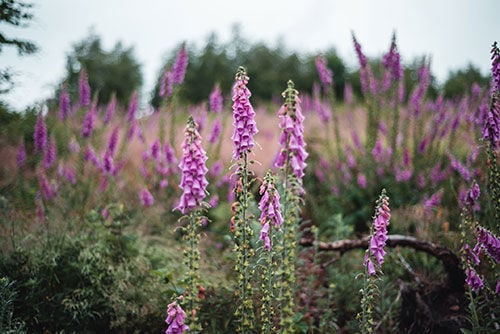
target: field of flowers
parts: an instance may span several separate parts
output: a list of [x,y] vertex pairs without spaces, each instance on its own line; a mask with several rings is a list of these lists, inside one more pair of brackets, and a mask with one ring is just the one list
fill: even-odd
[[350,86],[346,84],[343,101],[335,100],[335,75],[321,55],[316,58],[318,81],[311,96],[298,92],[292,79],[283,85],[282,102],[254,104],[247,84],[253,75],[243,67],[237,68],[232,91],[224,92],[216,85],[205,103],[194,105],[182,104],[178,98],[189,63],[185,47],[180,48],[174,65],[164,73],[160,86],[161,106],[158,110],[140,110],[136,92],[127,107],[119,106],[114,99],[102,106],[89,85],[85,68],[80,73],[79,99],[73,102],[63,84],[58,107],[33,113],[33,133],[14,146],[1,147],[4,168],[0,177],[0,250],[0,333],[159,333],[395,333],[486,333],[500,330],[500,273],[500,177],[498,156],[500,140],[500,52],[495,42],[491,50],[492,74],[491,87],[475,86],[460,99],[430,98],[427,93],[431,80],[430,63],[422,62],[413,91],[405,91],[402,66],[395,37],[381,63],[382,73],[375,73],[354,35],[353,42],[359,62],[363,97],[354,97]]

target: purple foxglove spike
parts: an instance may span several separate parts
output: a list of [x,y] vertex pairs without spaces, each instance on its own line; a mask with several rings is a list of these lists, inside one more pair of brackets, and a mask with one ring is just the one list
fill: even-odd
[[47,129],[44,117],[43,117],[41,112],[40,112],[37,117],[37,121],[35,125],[34,134],[34,149],[35,153],[41,152],[45,150],[47,145]]
[[320,55],[319,55],[315,58],[315,62],[321,83],[322,84],[325,91],[328,91],[329,88],[333,86],[333,74],[332,70],[328,68],[326,59]]
[[374,257],[380,267],[384,261],[384,257],[386,253],[384,249],[387,239],[387,227],[389,224],[390,217],[391,217],[389,205],[389,200],[384,189],[377,203],[377,207],[375,211],[375,217],[373,225],[373,230],[372,235],[370,241],[369,252],[365,257],[364,263],[367,268],[369,272],[374,270],[368,268],[369,253],[370,254]]
[[219,85],[216,85],[211,93],[209,97],[209,105],[210,111],[212,111],[216,113],[218,113],[222,112],[223,106],[223,99],[220,87]]
[[89,138],[92,134],[95,126],[96,118],[96,105],[94,102],[91,107],[88,111],[84,117],[83,122],[81,133],[81,137],[85,138]]
[[147,188],[145,188],[141,190],[139,195],[140,199],[142,205],[146,207],[151,207],[154,203],[154,199],[152,195]]
[[80,70],[79,81],[79,88],[80,106],[85,107],[89,105],[91,101],[91,97],[90,86],[89,86],[87,73],[85,69]]
[[473,268],[467,268],[466,271],[466,278],[465,282],[472,288],[472,290],[476,292],[483,288],[484,284],[482,280]]
[[59,100],[59,119],[63,121],[67,118],[70,112],[70,107],[71,109],[70,102],[70,97],[68,93],[66,84],[62,84]]
[[116,96],[113,94],[110,101],[107,106],[106,109],[106,113],[104,119],[104,124],[109,124],[113,116],[116,109],[116,103],[117,105]]
[[46,169],[50,168],[52,166],[56,159],[57,149],[55,141],[52,137],[45,151],[44,152],[42,164],[43,164],[43,168]]
[[[185,319],[186,315],[181,306],[174,302],[168,305],[167,310],[167,317],[165,321],[167,323],[168,327],[165,334],[182,334],[189,331],[189,327],[185,323]],[[180,296],[179,299],[183,299]]]
[[216,143],[221,133],[222,127],[222,121],[221,117],[218,117],[214,122],[211,129],[208,141],[212,144]]
[[[304,118],[301,107],[301,101],[298,95],[298,91],[295,90],[293,82],[289,79],[287,88],[282,94],[285,98],[285,102],[278,111],[279,121],[279,126],[282,131],[279,142],[281,147],[275,160],[275,167],[284,168],[289,168],[301,185],[305,169],[307,165],[305,161],[309,155],[305,149],[306,145],[304,138],[304,129],[303,124]],[[302,194],[303,189],[296,189]],[[287,161],[290,165],[287,166]]]
[[236,75],[236,79],[233,88],[233,103],[232,107],[233,111],[234,127],[234,131],[232,138],[234,145],[233,159],[237,160],[250,152],[255,145],[253,137],[258,131],[254,118],[255,118],[255,112],[249,100],[251,93],[247,87],[248,81],[249,79],[244,68],[240,67]]
[[172,77],[172,82],[175,84],[182,84],[184,80],[185,75],[188,64],[188,57],[186,48],[185,44],[183,44],[177,55],[177,57],[172,69],[173,76]]
[[179,186],[183,191],[183,193],[178,204],[174,210],[178,210],[186,214],[200,207],[203,200],[207,194],[206,188],[208,184],[206,177],[208,170],[206,166],[207,155],[201,145],[201,137],[197,129],[197,126],[191,115],[185,130],[185,138],[182,144],[182,157],[179,166],[181,173],[181,182]]
[[130,100],[129,105],[128,111],[126,117],[127,122],[131,123],[136,119],[136,115],[138,108],[138,96],[137,91],[135,91],[132,96]]

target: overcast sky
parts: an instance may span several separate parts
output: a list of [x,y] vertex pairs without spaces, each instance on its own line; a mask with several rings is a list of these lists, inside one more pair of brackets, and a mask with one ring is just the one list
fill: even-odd
[[471,0],[351,0],[347,1],[325,0],[197,0],[172,1],[164,0],[31,0],[34,4],[35,19],[28,28],[12,30],[0,24],[0,31],[36,41],[42,49],[37,55],[20,58],[14,50],[4,48],[0,56],[0,67],[9,66],[18,73],[15,90],[1,97],[16,108],[20,109],[51,96],[55,86],[64,76],[65,57],[71,50],[71,45],[86,37],[91,27],[102,39],[105,48],[109,49],[119,40],[126,46],[134,46],[137,59],[141,63],[144,77],[144,93],[149,93],[165,55],[182,41],[201,46],[211,32],[216,32],[222,42],[228,41],[232,27],[236,23],[240,24],[244,36],[251,41],[264,41],[273,46],[280,38],[289,49],[305,52],[321,52],[333,46],[349,65],[357,65],[351,39],[353,30],[368,56],[379,56],[388,49],[392,32],[396,31],[400,50],[404,61],[411,61],[415,56],[432,55],[432,69],[440,81],[444,80],[449,71],[465,67],[469,63],[475,64],[486,75],[490,66],[489,53],[492,42],[500,39],[500,1],[490,0],[475,1]]

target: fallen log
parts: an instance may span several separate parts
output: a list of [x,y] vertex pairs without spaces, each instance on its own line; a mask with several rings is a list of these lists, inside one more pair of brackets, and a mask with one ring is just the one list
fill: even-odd
[[[401,247],[408,247],[428,254],[436,258],[441,261],[447,273],[449,283],[451,288],[463,291],[464,287],[465,274],[462,268],[460,258],[454,252],[443,246],[431,242],[420,240],[411,236],[399,235],[388,235],[386,246],[390,248]],[[341,255],[348,251],[356,249],[367,249],[369,244],[369,237],[358,239],[347,239],[330,242],[315,241],[310,237],[304,237],[300,239],[299,244],[304,247],[310,247],[316,244],[318,251],[335,251],[340,253]]]

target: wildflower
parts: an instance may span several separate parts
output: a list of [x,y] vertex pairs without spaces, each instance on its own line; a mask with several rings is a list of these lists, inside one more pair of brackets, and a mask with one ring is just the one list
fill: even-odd
[[175,153],[171,145],[166,141],[163,146],[164,148],[165,161],[170,165],[174,165],[177,163],[177,159],[175,155]]
[[113,131],[110,136],[108,141],[107,152],[110,156],[113,156],[115,153],[117,145],[119,138],[119,128],[117,127],[116,126],[113,130]]
[[85,69],[80,70],[79,81],[79,88],[80,106],[84,107],[89,105],[90,103],[90,86],[89,86],[87,73]]
[[138,107],[138,96],[137,91],[135,91],[132,96],[130,100],[129,105],[128,111],[126,117],[127,122],[132,122],[135,120]]
[[316,67],[319,75],[320,80],[325,90],[328,88],[333,86],[333,74],[332,70],[328,68],[326,59],[320,55],[318,55],[315,60]]
[[373,262],[370,258],[368,253],[365,253],[364,261],[363,263],[367,268],[368,274],[372,276],[376,274],[376,270]]
[[106,113],[104,117],[104,124],[109,124],[113,116],[116,109],[116,103],[117,103],[116,99],[116,95],[113,94],[110,101],[107,106],[106,109]]
[[46,169],[50,168],[55,161],[56,157],[56,144],[54,139],[52,138],[49,143],[46,150],[44,151],[43,160],[43,168]]
[[159,160],[160,158],[160,149],[161,149],[159,140],[157,138],[151,145],[150,149],[151,151],[151,155],[155,160]]
[[459,161],[450,153],[448,153],[448,155],[450,159],[450,164],[451,168],[460,174],[465,181],[470,181],[471,177],[472,177],[471,173],[466,166],[465,166]]
[[328,123],[332,118],[332,112],[329,104],[325,105],[321,99],[320,96],[320,87],[316,82],[313,86],[313,106],[318,115],[320,119],[323,123]]
[[197,129],[197,126],[192,117],[190,115],[185,131],[185,138],[182,145],[182,158],[179,167],[182,173],[180,187],[184,191],[176,208],[185,214],[191,211],[201,204],[207,193],[206,188],[208,184],[206,177],[208,170],[206,166],[207,155],[201,144],[201,137]]
[[496,294],[500,294],[500,281],[499,279],[496,283],[495,292]]
[[68,144],[68,148],[71,153],[79,153],[81,148],[78,142],[74,136],[70,139],[70,140]]
[[352,34],[353,42],[360,66],[360,79],[363,93],[367,93],[369,88],[372,94],[375,95],[377,90],[376,82],[366,56],[362,52],[361,46],[356,39],[354,34]]
[[219,176],[222,173],[223,169],[223,162],[219,160],[212,164],[212,165],[209,171],[210,176],[214,178]]
[[365,174],[360,172],[357,176],[357,182],[361,189],[366,189],[367,185],[367,180]]
[[261,239],[264,243],[264,246],[266,250],[270,251],[271,249],[271,241],[269,235],[270,226],[269,222],[267,222],[262,226],[260,234],[260,241]]
[[45,120],[41,113],[41,111],[38,115],[34,131],[34,149],[35,153],[41,152],[44,151],[47,145],[47,130]]
[[418,72],[418,79],[419,84],[412,93],[409,102],[410,109],[414,110],[414,115],[419,116],[422,108],[422,101],[426,91],[430,84],[431,79],[431,75],[429,65],[424,63],[420,68]]
[[233,111],[234,127],[234,132],[232,136],[234,147],[233,158],[238,159],[250,152],[255,144],[253,138],[253,137],[258,131],[254,118],[255,114],[254,110],[249,100],[251,93],[247,87],[247,85],[249,78],[246,74],[246,70],[242,67],[239,67],[235,79],[236,81],[233,87],[233,103],[232,107]]
[[386,71],[386,75],[384,79],[384,89],[386,90],[390,87],[391,80],[396,82],[400,81],[403,75],[403,69],[401,65],[401,61],[399,52],[398,52],[396,43],[396,39],[395,35],[393,35],[389,52],[383,56],[382,63]]
[[223,106],[223,98],[221,92],[220,86],[217,84],[214,88],[209,97],[209,107],[211,111],[218,113],[222,112]]
[[97,156],[93,148],[89,145],[90,146],[87,146],[85,151],[84,154],[84,159],[85,161],[89,161],[93,163],[95,167],[100,168],[100,164],[101,165]]
[[465,204],[472,208],[473,207],[474,207],[480,195],[480,190],[479,186],[475,180],[473,184],[473,185],[469,190],[467,193],[465,200]]
[[217,140],[221,133],[222,127],[222,121],[220,117],[215,120],[213,125],[211,129],[208,141],[212,144],[214,144]]
[[476,272],[475,270],[470,267],[466,269],[466,282],[472,289],[472,290],[476,292],[483,288],[484,284],[482,280]]
[[500,51],[497,46],[497,42],[495,42],[492,46],[492,51],[491,49],[492,57],[491,55],[492,63],[492,90],[495,91],[500,91]]
[[495,262],[500,263],[500,239],[495,236],[490,232],[484,228],[480,227],[478,230],[477,242]]
[[168,325],[168,327],[165,333],[168,334],[181,334],[185,332],[185,331],[189,331],[189,327],[185,323],[185,319],[186,315],[180,305],[175,301],[168,305],[167,310],[167,317],[165,321]]
[[500,91],[497,91],[492,97],[491,104],[490,108],[486,115],[483,127],[483,139],[489,142],[493,150],[497,149],[499,145],[500,137]]
[[470,248],[469,244],[466,243],[464,246],[464,250],[468,261],[472,261],[475,265],[478,265],[480,262],[478,255],[475,250]]
[[91,107],[84,117],[83,122],[81,133],[81,137],[86,138],[90,137],[92,135],[94,128],[96,120],[96,105],[94,102]]
[[60,120],[64,121],[68,116],[70,111],[70,97],[68,93],[66,84],[64,84],[63,86],[62,84],[59,100],[59,116]]
[[58,188],[56,183],[54,182],[50,182],[47,178],[43,173],[39,173],[38,176],[39,188],[42,196],[48,201],[49,201],[57,196],[58,192]]
[[442,196],[443,196],[443,192],[441,191],[439,191],[435,193],[428,198],[427,197],[426,195],[424,198],[424,202],[423,204],[425,212],[431,212],[433,208],[437,207],[441,202]]
[[162,77],[160,84],[160,89],[159,93],[160,97],[164,97],[164,96],[168,97],[172,95],[173,91],[173,74],[171,70],[167,70]]
[[154,199],[152,195],[148,189],[146,188],[145,188],[141,190],[139,195],[141,203],[143,206],[148,207],[152,206],[154,203]]
[[185,44],[183,44],[177,55],[177,57],[172,69],[172,83],[177,84],[181,84],[184,80],[185,75],[188,63],[188,57],[186,48]]
[[114,165],[114,160],[110,152],[105,152],[104,156],[103,156],[101,168],[103,173],[113,175],[115,170]]
[[269,251],[271,248],[271,244],[269,236],[270,226],[270,222],[275,227],[279,228],[283,222],[283,218],[281,214],[280,201],[279,203],[280,198],[279,194],[275,187],[274,179],[268,170],[260,189],[258,190],[262,197],[259,203],[259,208],[261,212],[260,221],[262,227],[260,239],[264,241],[265,248]]
[[17,151],[16,158],[18,168],[20,168],[24,166],[26,159],[26,148],[24,142],[25,141],[22,141],[19,146]]
[[308,155],[305,149],[306,144],[303,137],[304,129],[303,125],[304,117],[301,110],[301,101],[298,95],[298,91],[294,89],[294,83],[289,79],[288,87],[283,94],[286,100],[278,112],[279,118],[279,126],[282,131],[279,141],[282,148],[275,160],[275,167],[285,167],[288,163],[294,176],[301,182],[304,175],[304,170],[307,165],[305,161]]
[[376,216],[374,220],[373,226],[374,232],[372,235],[370,242],[370,251],[371,253],[377,261],[379,265],[382,265],[384,261],[385,252],[384,248],[387,240],[387,228],[391,214],[390,213],[388,198],[385,193],[385,190],[383,190],[377,206],[376,212]]

